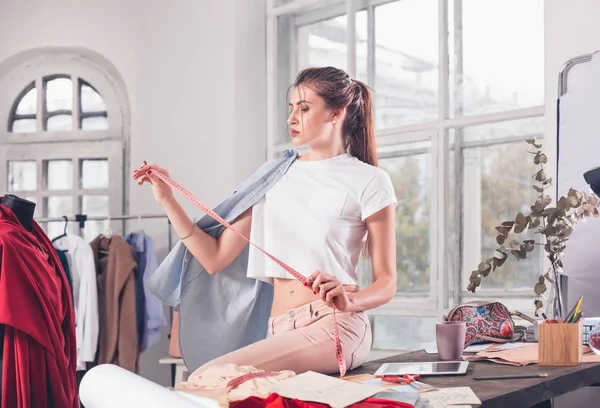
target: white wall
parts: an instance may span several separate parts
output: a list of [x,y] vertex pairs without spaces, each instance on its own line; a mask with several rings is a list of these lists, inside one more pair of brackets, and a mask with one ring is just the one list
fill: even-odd
[[[587,54],[600,49],[600,3],[596,0],[545,0],[545,65],[546,99],[546,114],[545,118],[546,132],[545,150],[548,150],[550,161],[554,166],[556,158],[556,104],[558,93],[558,78],[559,70],[566,61],[578,55]],[[585,64],[573,69],[569,76],[569,86],[571,90],[577,85],[577,81],[586,68]]]
[[[266,158],[265,77],[265,21],[264,0],[241,1],[227,0],[179,0],[172,2],[157,0],[89,0],[85,2],[70,0],[0,0],[0,63],[25,50],[43,47],[83,47],[101,55],[115,67],[124,81],[130,105],[131,118],[130,165],[125,170],[126,178],[144,160],[162,165],[170,170],[172,176],[210,206],[217,203]],[[158,358],[167,355],[166,331],[161,343],[143,354],[140,374],[167,386],[170,380],[169,367],[157,365]],[[160,211],[148,188],[140,188],[128,178],[129,213],[154,213]],[[166,221],[149,221],[142,226],[156,238],[161,258],[166,252]],[[200,215],[191,204],[184,204],[195,215]]]
[[[555,163],[556,157],[556,103],[558,91],[558,74],[561,67],[567,60],[576,56],[593,52],[600,49],[600,3],[596,0],[545,0],[545,39],[546,111],[546,135],[545,148],[549,154],[550,162]],[[597,402],[600,397],[600,389],[589,387],[556,399],[556,408],[577,406],[584,407],[597,406]],[[569,87],[573,90],[586,68],[585,64],[572,70],[569,76]]]

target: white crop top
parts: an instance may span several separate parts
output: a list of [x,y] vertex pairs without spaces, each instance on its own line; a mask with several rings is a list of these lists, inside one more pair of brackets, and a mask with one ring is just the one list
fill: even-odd
[[[359,284],[356,270],[367,232],[365,219],[388,205],[398,203],[390,177],[384,170],[367,164],[348,154],[343,154],[325,160],[313,161],[296,160],[284,175],[252,209],[251,241],[307,277],[317,270],[336,276],[342,284]],[[294,278],[290,274],[254,247],[250,245],[247,276],[272,283],[274,278]]]

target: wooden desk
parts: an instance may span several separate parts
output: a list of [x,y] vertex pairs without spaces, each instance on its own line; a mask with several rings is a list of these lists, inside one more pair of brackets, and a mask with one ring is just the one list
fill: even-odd
[[[425,377],[420,379],[425,383],[438,387],[470,386],[482,402],[481,408],[510,407],[534,407],[538,408],[547,407],[552,407],[551,399],[590,385],[600,384],[600,363],[584,363],[574,367],[542,367],[536,364],[523,367],[517,367],[488,362],[470,362],[467,374],[458,376]],[[351,371],[346,375],[373,374],[382,363],[403,362],[437,361],[437,354],[428,354],[422,350],[366,363],[357,369]],[[548,373],[548,378],[519,379],[491,381],[476,381],[471,378],[477,376],[528,374],[534,373]]]

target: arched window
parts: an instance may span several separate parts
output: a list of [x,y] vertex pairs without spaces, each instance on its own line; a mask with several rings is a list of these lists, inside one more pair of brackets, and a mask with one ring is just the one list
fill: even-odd
[[[75,58],[71,52],[39,55],[24,62],[19,58],[19,64],[9,60],[0,65],[0,73],[5,72],[0,78],[0,177],[0,193],[9,192],[36,202],[36,218],[71,216],[84,213],[90,216],[118,215],[124,212],[124,168],[127,148],[128,105],[124,86],[114,68],[100,58],[83,58],[80,51]],[[107,221],[87,221],[84,230],[84,238],[90,240],[107,229]],[[63,231],[63,223],[51,223],[44,227],[51,238]],[[118,231],[120,226],[112,225],[113,230]],[[69,227],[75,232],[76,224]]]
[[[10,117],[8,131],[12,133],[31,133],[41,131],[101,130],[108,129],[107,109],[103,98],[94,87],[81,78],[75,79],[68,75],[60,74],[43,77],[42,88],[38,90],[35,81],[26,86],[12,106]],[[38,106],[38,96],[41,92],[41,106]]]

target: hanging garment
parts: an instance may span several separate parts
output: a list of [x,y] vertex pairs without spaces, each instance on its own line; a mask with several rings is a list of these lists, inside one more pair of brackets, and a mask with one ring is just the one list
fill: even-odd
[[50,241],[35,221],[32,232],[26,230],[8,207],[0,205],[0,324],[4,325],[2,369],[2,408],[57,407],[78,407],[75,379],[76,357],[75,321],[70,289],[59,259]]
[[[190,372],[194,371],[205,363],[230,352],[266,338],[273,296],[273,287],[266,282],[247,278],[248,246],[222,271],[215,275],[208,274],[200,263],[192,255],[180,240],[147,282],[147,286],[161,301],[171,306],[179,306],[179,342],[183,359]],[[262,198],[266,193],[286,172],[298,156],[298,151],[291,149],[285,149],[282,158],[268,161],[235,189],[234,193],[213,210],[227,221],[231,222]],[[218,237],[225,228],[207,214],[196,223],[199,228],[214,237]]]
[[112,363],[133,372],[138,372],[139,348],[136,321],[135,290],[135,271],[137,267],[135,253],[122,237],[114,235],[109,238],[100,235],[90,243],[94,254],[97,277],[99,316],[99,343],[96,364]]
[[67,252],[62,250],[56,249],[55,250],[56,252],[64,271],[72,294],[73,294],[73,288],[71,272],[71,268]]
[[[583,174],[587,171],[600,165],[600,54],[596,52],[587,67],[587,72],[579,83],[559,99],[557,192],[559,197],[567,194],[571,188],[591,194],[591,190],[584,179]],[[597,272],[597,266],[600,262],[600,251],[598,251],[598,237],[600,237],[600,218],[590,218],[585,222],[581,222],[575,226],[564,251],[563,266],[564,274],[568,276],[568,297],[570,305],[564,305],[567,311],[583,295],[585,299],[585,316],[600,316],[600,297],[596,296],[596,288],[600,287],[600,276]]]
[[73,282],[73,296],[76,321],[77,361],[77,370],[86,370],[88,363],[94,362],[98,346],[99,326],[98,295],[95,260],[91,246],[82,237],[71,234],[67,234],[54,240],[53,244],[56,249],[65,251],[71,257],[71,274]]
[[142,321],[143,329],[140,346],[140,351],[143,351],[157,343],[160,339],[160,327],[166,326],[167,322],[165,317],[162,303],[150,292],[146,284],[147,279],[154,273],[157,267],[157,257],[155,251],[155,247],[154,240],[142,230],[126,236],[126,240],[136,252],[138,265],[136,275],[141,294],[136,293],[138,319]]

